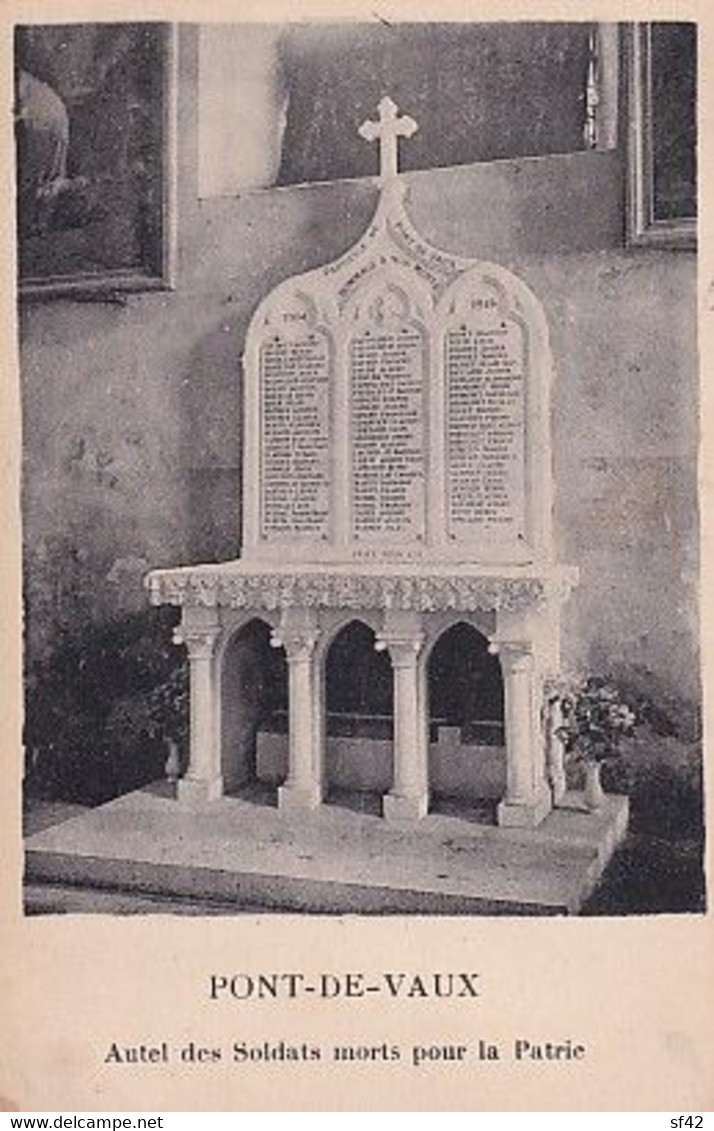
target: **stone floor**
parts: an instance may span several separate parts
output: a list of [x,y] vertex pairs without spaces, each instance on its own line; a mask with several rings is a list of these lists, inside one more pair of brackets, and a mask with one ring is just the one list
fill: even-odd
[[[600,876],[627,826],[627,801],[612,795],[599,813],[586,813],[577,795],[571,795],[535,830],[497,828],[487,822],[484,811],[431,813],[418,824],[396,827],[384,822],[368,803],[357,805],[349,797],[306,814],[280,814],[264,793],[223,798],[197,813],[181,809],[167,783],[158,783],[31,833],[26,840],[27,911],[106,911],[112,913],[168,912],[233,914],[238,911],[291,910],[317,913],[576,914]],[[86,892],[99,893],[93,903]]]

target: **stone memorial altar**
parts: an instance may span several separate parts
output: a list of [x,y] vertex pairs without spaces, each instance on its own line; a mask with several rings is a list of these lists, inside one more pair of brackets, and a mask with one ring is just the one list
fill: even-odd
[[373,220],[358,243],[334,262],[283,282],[260,302],[248,330],[244,356],[243,554],[235,561],[152,571],[148,580],[152,602],[182,607],[177,639],[186,644],[190,667],[190,747],[188,765],[177,786],[180,804],[199,806],[246,782],[255,771],[257,685],[232,657],[232,641],[256,619],[268,627],[273,648],[284,651],[287,667],[287,771],[278,792],[280,810],[309,810],[322,805],[327,791],[325,670],[330,647],[344,627],[357,620],[374,632],[374,646],[389,658],[393,683],[393,729],[381,752],[392,767],[382,778],[382,816],[388,821],[413,821],[427,813],[435,780],[449,776],[450,760],[459,758],[460,735],[451,725],[430,739],[430,657],[442,636],[457,625],[471,626],[498,660],[503,689],[504,788],[496,812],[500,825],[535,827],[546,817],[565,789],[560,744],[548,738],[542,711],[544,681],[558,673],[561,607],[576,579],[576,571],[554,561],[551,527],[552,496],[550,417],[551,358],[545,315],[536,297],[517,276],[497,265],[442,252],[426,243],[409,220],[397,159],[398,141],[418,128],[385,97],[376,122],[366,122],[359,132],[380,145],[380,199]]

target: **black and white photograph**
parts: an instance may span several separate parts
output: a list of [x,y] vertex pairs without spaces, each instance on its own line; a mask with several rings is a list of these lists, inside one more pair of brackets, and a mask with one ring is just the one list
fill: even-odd
[[[27,914],[75,911],[210,913],[273,911],[506,915],[701,912],[704,908],[698,585],[696,266],[696,24],[310,22],[297,25],[60,25],[16,28],[17,221],[23,434],[26,894]],[[142,292],[135,265],[155,262],[167,179],[177,178],[173,288]],[[166,72],[169,42],[178,56],[169,93]],[[171,168],[162,141],[176,135]]]

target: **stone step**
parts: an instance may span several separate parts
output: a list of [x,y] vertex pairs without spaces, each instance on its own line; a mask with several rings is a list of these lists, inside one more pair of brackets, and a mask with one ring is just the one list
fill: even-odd
[[[206,914],[289,911],[319,914],[369,914],[518,915],[569,914],[573,909],[564,898],[555,898],[547,902],[429,892],[415,888],[381,886],[272,874],[244,873],[136,862],[127,867],[127,860],[32,852],[27,855],[26,875],[33,895],[26,909],[51,913],[58,910],[77,912],[94,910],[107,913],[174,912],[180,904],[182,913]],[[149,897],[137,901],[137,895]]]
[[24,885],[24,910],[27,915],[58,914],[87,914],[92,913],[118,915],[153,914],[192,915],[235,915],[241,912],[255,914],[261,909],[207,900],[197,901],[172,897],[168,895],[154,895],[128,891],[76,886],[64,883],[51,883],[29,882]]
[[248,908],[322,913],[526,915],[575,913],[594,886],[626,826],[626,800],[611,796],[600,814],[588,814],[577,808],[555,810],[538,829],[507,829],[484,825],[463,815],[431,813],[420,821],[394,827],[376,815],[327,804],[311,812],[287,814],[241,797],[225,797],[196,811],[185,810],[163,782],[118,799],[27,838],[26,879],[31,883],[225,905],[238,911]]

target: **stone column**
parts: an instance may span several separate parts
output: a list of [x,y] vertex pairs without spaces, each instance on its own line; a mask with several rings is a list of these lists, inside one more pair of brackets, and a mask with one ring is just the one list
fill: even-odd
[[223,792],[220,741],[217,724],[220,673],[216,669],[216,646],[222,633],[213,610],[187,609],[184,614],[184,621],[174,632],[175,642],[186,644],[189,663],[190,695],[190,728],[189,761],[187,772],[177,785],[177,795],[180,802],[192,806],[219,799]]
[[319,634],[315,610],[291,609],[284,612],[280,625],[271,639],[273,646],[285,648],[288,665],[289,695],[289,767],[287,780],[279,790],[279,808],[286,811],[311,809],[317,807],[323,799],[323,772],[320,737],[320,721],[316,716],[316,708],[321,699],[316,689],[315,648]]
[[376,643],[378,649],[388,648],[393,667],[394,689],[394,782],[392,790],[383,799],[383,815],[388,820],[411,820],[424,816],[428,810],[429,794],[424,695],[420,692],[418,657],[424,639],[419,614],[388,613],[385,618],[385,626]]
[[531,642],[500,642],[491,649],[498,652],[501,663],[504,687],[505,729],[507,760],[507,794],[498,807],[498,821],[500,825],[536,827],[550,810],[550,793],[544,782],[536,782],[536,765],[538,761],[536,747],[540,737],[534,726],[534,659]]

